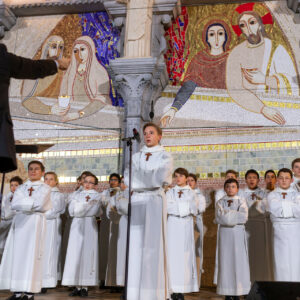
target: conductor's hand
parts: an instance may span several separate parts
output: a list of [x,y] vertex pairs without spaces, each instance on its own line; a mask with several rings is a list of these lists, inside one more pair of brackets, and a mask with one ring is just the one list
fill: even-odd
[[63,58],[56,60],[59,66],[57,67],[61,70],[66,70],[68,67],[70,63],[70,59],[68,59],[64,57]]

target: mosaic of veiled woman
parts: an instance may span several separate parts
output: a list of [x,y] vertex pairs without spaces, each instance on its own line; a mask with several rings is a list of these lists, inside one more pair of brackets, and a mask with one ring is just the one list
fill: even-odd
[[202,34],[202,40],[205,46],[205,49],[196,53],[190,62],[184,77],[183,84],[179,90],[170,109],[161,117],[161,124],[163,127],[170,123],[174,117],[176,112],[182,108],[194,91],[197,86],[199,87],[215,89],[226,89],[226,64],[229,53],[229,48],[231,36],[231,32],[228,25],[223,20],[213,19],[205,24]]
[[[62,80],[63,76],[63,72],[59,69],[57,74],[42,79],[34,80],[24,80],[22,84],[21,90],[22,104],[25,108],[34,113],[41,114],[50,114],[54,113],[51,110],[52,106],[46,104],[39,99],[39,97],[48,98],[53,98],[57,99],[59,93]],[[63,57],[64,47],[64,41],[62,37],[55,35],[53,35],[46,39],[43,45],[40,59],[47,59],[51,58],[59,59]]]
[[73,48],[70,65],[63,78],[60,93],[61,96],[70,96],[70,104],[63,119],[64,122],[77,119],[91,115],[99,111],[107,105],[113,105],[109,94],[110,92],[110,82],[108,74],[105,68],[97,60],[94,41],[88,36],[83,36],[75,40]]

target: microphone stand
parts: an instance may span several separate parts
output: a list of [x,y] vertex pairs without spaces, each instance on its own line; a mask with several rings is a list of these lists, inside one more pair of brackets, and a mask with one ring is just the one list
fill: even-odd
[[0,221],[1,219],[2,203],[4,189],[5,173],[2,173],[2,181],[1,185],[0,198]]
[[128,279],[129,259],[129,252],[130,234],[131,214],[131,204],[132,184],[132,150],[133,140],[137,139],[137,136],[132,136],[134,137],[130,137],[122,139],[122,140],[127,142],[127,147],[129,147],[129,184],[128,188],[129,188],[128,209],[128,216],[127,229],[126,248],[126,252],[125,273],[125,279],[124,292],[122,296],[121,297],[122,300],[130,300],[127,298],[128,290]]

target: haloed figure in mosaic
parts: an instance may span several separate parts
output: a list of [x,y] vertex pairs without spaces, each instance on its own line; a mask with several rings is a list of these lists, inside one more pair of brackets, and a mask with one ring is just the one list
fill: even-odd
[[206,48],[205,50],[197,53],[193,58],[190,63],[185,76],[183,85],[178,92],[174,101],[171,107],[161,118],[161,125],[164,127],[172,122],[176,112],[185,104],[194,91],[197,86],[207,88],[222,89],[226,89],[226,82],[225,78],[226,72],[226,63],[229,52],[228,51],[228,46],[230,43],[230,31],[227,24],[223,21],[214,19],[206,24],[203,31],[202,38]]
[[64,76],[61,87],[58,105],[62,97],[70,101],[63,114],[63,121],[65,122],[78,119],[83,117],[87,117],[99,111],[107,105],[112,105],[111,99],[109,95],[110,91],[110,80],[106,70],[98,61],[96,55],[96,50],[94,42],[89,36],[82,36],[75,41],[73,48],[70,65]]
[[285,125],[285,120],[282,114],[276,109],[266,106],[261,99],[258,93],[270,93],[284,95],[299,95],[299,88],[297,80],[297,73],[291,57],[285,48],[281,45],[276,47],[275,42],[268,38],[265,28],[266,23],[273,26],[273,17],[268,10],[264,16],[260,15],[257,6],[262,5],[255,3],[246,3],[237,7],[234,13],[233,22],[233,28],[238,36],[243,34],[246,38],[246,40],[234,48],[229,55],[226,70],[226,83],[229,94],[236,103],[247,110],[256,113],[261,114],[266,118],[280,125]]

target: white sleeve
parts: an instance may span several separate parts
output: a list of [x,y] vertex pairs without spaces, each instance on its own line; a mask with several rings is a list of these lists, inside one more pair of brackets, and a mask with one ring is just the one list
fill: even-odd
[[179,215],[177,202],[176,201],[173,197],[173,193],[172,189],[166,193],[167,207],[167,212],[168,214],[177,216]]
[[268,203],[268,210],[271,214],[272,215],[277,218],[289,218],[293,217],[293,214],[291,206],[292,203],[288,201],[281,201],[281,199],[273,192],[272,192],[268,195],[267,199]]
[[221,205],[219,200],[217,203],[216,211],[216,215],[215,219],[216,223],[221,225],[228,226],[234,226],[238,224],[244,224],[247,222],[248,216],[248,208],[246,202],[247,201],[243,201],[239,207],[238,211],[234,210],[224,209]]
[[206,200],[204,196],[205,195],[197,195],[198,201],[198,213],[201,214],[205,211],[206,207]]
[[72,200],[69,206],[69,212],[71,216],[80,218],[81,217],[91,217],[93,216],[98,217],[102,214],[101,203],[99,199],[95,199],[88,202],[84,202],[78,201],[75,199],[76,200]]
[[44,185],[40,187],[39,187],[37,192],[32,195],[33,196],[28,196],[24,191],[24,190],[20,188],[15,191],[14,196],[12,202],[12,209],[13,209],[17,211],[26,211],[45,212],[50,209],[52,208],[50,196],[51,192],[51,190],[49,186]]
[[64,195],[60,193],[55,193],[55,196],[52,196],[52,192],[51,195],[52,209],[47,211],[46,213],[46,217],[49,219],[57,218],[60,215],[64,213],[66,207],[66,203],[64,197]]

